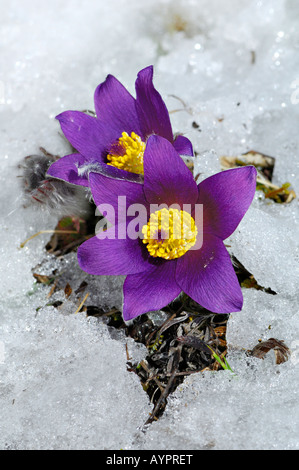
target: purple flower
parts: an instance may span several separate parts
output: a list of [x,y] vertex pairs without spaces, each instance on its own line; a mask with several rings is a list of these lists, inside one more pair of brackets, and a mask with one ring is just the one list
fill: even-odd
[[[96,275],[127,275],[123,288],[124,294],[123,316],[125,321],[152,310],[163,308],[183,291],[202,306],[216,313],[227,313],[241,310],[243,301],[241,289],[229,256],[223,242],[237,227],[250,205],[255,192],[256,178],[256,169],[251,166],[224,171],[208,178],[197,185],[192,175],[169,141],[157,136],[151,136],[148,140],[144,156],[144,185],[126,181],[118,181],[93,172],[89,175],[91,191],[97,206],[109,202],[117,213],[119,196],[126,196],[126,209],[136,202],[146,208],[147,222],[142,228],[143,238],[132,239],[128,237],[108,239],[91,238],[80,246],[78,252],[79,265],[86,272]],[[152,204],[163,204],[169,206],[176,204],[182,209],[187,203],[192,209],[187,213],[178,209],[169,210],[169,238],[163,238],[164,223],[163,214],[168,209],[151,212]],[[126,225],[118,213],[118,224],[104,232],[108,236],[115,228],[117,233],[124,233],[132,219],[128,217]],[[173,235],[177,224],[183,213],[185,217],[181,238],[175,239]],[[199,204],[203,209],[203,216],[199,223],[195,220],[195,211]],[[202,246],[195,250],[196,244],[202,237]]]
[[90,170],[115,178],[141,182],[140,174],[143,174],[143,156],[148,137],[153,134],[161,136],[168,140],[174,147],[178,153],[189,156],[193,155],[192,143],[185,137],[180,135],[174,139],[168,111],[165,104],[160,95],[153,85],[153,65],[139,71],[135,84],[136,90],[136,100],[114,76],[108,75],[105,81],[96,88],[94,98],[96,117],[91,116],[79,111],[66,111],[56,117],[59,121],[64,135],[79,153],[68,155],[55,162],[48,171],[49,175],[66,181],[70,183],[88,186],[88,174]]

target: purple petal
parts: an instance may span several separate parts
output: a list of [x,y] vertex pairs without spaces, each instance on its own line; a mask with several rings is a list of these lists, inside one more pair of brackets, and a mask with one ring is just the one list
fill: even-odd
[[156,136],[151,136],[148,140],[144,155],[144,189],[146,198],[150,204],[160,204],[164,203],[170,205],[175,203],[180,205],[182,209],[184,204],[194,204],[198,198],[198,189],[191,172],[187,167],[179,155],[174,149],[172,144],[162,137]]
[[[96,235],[82,244],[78,249],[78,260],[80,268],[90,274],[97,275],[121,275],[138,273],[146,270],[149,267],[147,250],[142,245],[139,239],[133,240],[128,238],[122,239],[115,238],[99,240]],[[113,236],[115,228],[117,233],[117,227],[112,227],[106,231],[106,236]]]
[[[147,215],[148,208],[148,204],[145,198],[142,185],[127,181],[121,181],[106,177],[96,173],[90,173],[89,178],[90,186],[94,201],[98,207],[103,204],[109,204],[114,208],[115,220],[111,220],[107,213],[107,218],[112,222],[119,223],[124,221],[124,216],[126,216],[128,207],[134,204],[139,204],[144,207]],[[123,204],[124,199],[125,197],[125,204]],[[145,223],[147,223],[146,219]]]
[[63,180],[72,184],[80,185],[88,187],[89,185],[87,175],[78,176],[78,168],[86,163],[86,158],[79,154],[72,154],[63,157],[58,160],[51,165],[46,173],[52,177],[54,177]]
[[242,219],[249,207],[254,197],[256,186],[256,169],[251,165],[246,167],[238,168],[224,171],[207,178],[198,185],[199,193],[198,203],[203,205],[204,231],[212,233],[224,240],[233,233]]
[[143,135],[147,137],[152,134],[156,134],[166,138],[171,142],[173,142],[173,135],[168,110],[161,96],[153,85],[153,66],[149,66],[139,72],[135,83],[136,91],[136,107],[141,125]]
[[96,118],[78,111],[66,111],[57,116],[56,119],[60,122],[61,128],[65,136],[74,148],[76,149],[89,160],[102,161],[104,160],[107,150],[107,144],[110,144],[111,140],[111,135],[103,130]]
[[176,261],[167,261],[158,266],[152,266],[144,272],[137,274],[132,274],[127,277],[124,284],[124,297],[123,316],[125,321],[129,320],[137,316],[147,312],[160,309],[164,307],[181,293],[181,289],[175,281],[175,273]]
[[173,145],[175,149],[180,155],[193,156],[193,149],[191,141],[187,138],[181,135],[178,135],[175,139],[173,143]]
[[131,135],[131,131],[141,136],[142,134],[136,109],[136,100],[114,76],[108,75],[105,81],[96,88],[94,96],[95,108],[98,120],[103,124],[109,128],[114,135],[113,141],[118,139],[124,131]]
[[[107,177],[122,181],[128,181],[136,183],[143,184],[144,179],[143,175],[134,173],[120,169],[111,165],[98,163],[94,164],[90,164],[90,171],[88,172],[93,172]],[[88,170],[88,166],[86,166],[86,170]]]
[[243,299],[241,289],[236,275],[231,262],[230,257],[222,241],[218,238],[209,234],[204,234],[202,249],[196,250],[190,250],[184,255],[178,259],[176,273],[176,279],[182,290],[194,300],[205,308],[216,313],[227,313],[240,311],[242,309]]

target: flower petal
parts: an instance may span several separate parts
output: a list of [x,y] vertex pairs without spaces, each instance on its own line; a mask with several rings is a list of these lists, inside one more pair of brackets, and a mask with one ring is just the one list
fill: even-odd
[[110,133],[103,129],[96,118],[78,111],[65,111],[55,118],[60,122],[61,128],[65,136],[74,148],[87,158],[97,161],[103,161],[105,157],[107,149],[107,145],[111,140]]
[[198,186],[199,193],[198,204],[203,204],[203,226],[204,232],[210,232],[224,240],[233,233],[242,219],[249,207],[254,197],[256,186],[256,169],[251,165],[246,167],[238,168],[224,171],[208,178],[201,182]]
[[123,287],[124,293],[124,297],[123,316],[125,321],[129,320],[137,316],[150,311],[160,309],[164,307],[181,293],[181,289],[175,281],[175,273],[176,261],[166,261],[158,266],[153,266],[145,271],[138,274],[131,274],[127,276]]
[[[96,235],[79,246],[78,251],[78,260],[80,268],[90,274],[97,275],[119,275],[132,274],[144,271],[148,268],[148,255],[139,239],[133,240],[127,238],[123,239],[113,238],[98,239]],[[112,227],[105,232],[107,236],[112,236],[116,228],[116,237],[118,227]]]
[[49,168],[47,172],[49,176],[63,180],[69,183],[88,187],[88,179],[86,175],[78,176],[78,167],[86,163],[86,158],[80,154],[76,153],[76,154],[67,155],[54,162]]
[[178,259],[176,273],[176,278],[177,282],[185,293],[205,308],[216,313],[227,313],[240,311],[242,309],[243,299],[241,289],[236,275],[231,262],[230,257],[222,241],[218,238],[209,234],[204,234],[203,245],[201,249],[197,250],[189,250],[185,255]]
[[193,149],[192,144],[190,140],[184,136],[180,135],[178,135],[175,139],[173,143],[173,145],[175,149],[180,155],[193,156]]
[[192,174],[174,148],[172,144],[162,137],[156,136],[151,136],[148,140],[144,155],[144,189],[146,198],[150,204],[160,204],[164,203],[168,205],[174,204],[178,204],[183,208],[183,204],[195,204],[198,198],[198,189]]
[[[136,183],[142,184],[144,180],[143,175],[134,173],[124,170],[118,168],[108,164],[104,163],[95,164],[91,163],[90,165],[86,165],[86,169],[88,173],[92,172],[111,178],[121,181],[128,181]],[[88,167],[91,169],[88,171]]]
[[149,66],[139,72],[135,83],[136,93],[136,107],[142,129],[143,136],[146,138],[152,134],[156,134],[166,138],[171,142],[173,142],[173,135],[168,110],[161,96],[155,88],[153,84],[153,66]]
[[[124,218],[126,217],[128,207],[134,204],[137,204],[144,208],[146,215],[148,211],[148,204],[145,198],[142,185],[127,181],[121,181],[106,177],[96,173],[90,173],[89,180],[91,190],[95,204],[99,207],[102,205],[111,205],[114,213],[114,220],[111,220],[108,213],[107,215],[107,219],[117,224],[124,222]],[[145,223],[147,223],[147,219],[146,217]]]
[[111,143],[119,138],[124,131],[131,135],[131,131],[141,136],[142,131],[141,130],[135,104],[136,100],[114,76],[108,75],[105,81],[96,88],[94,96],[95,108],[98,120],[104,125],[108,127],[114,135],[114,137]]

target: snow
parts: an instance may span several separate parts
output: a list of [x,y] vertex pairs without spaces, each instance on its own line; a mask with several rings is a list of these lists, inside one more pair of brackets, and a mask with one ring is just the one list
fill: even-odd
[[[298,368],[299,364],[298,353],[299,344],[298,337],[298,300],[273,296],[260,291],[244,290],[244,307],[242,312],[232,314],[229,322],[227,338],[230,350],[228,361],[235,374],[228,371],[212,372],[189,376],[171,397],[166,411],[157,423],[153,424],[144,439],[143,444],[145,449],[224,449],[231,450],[280,449],[289,450],[298,448]],[[275,364],[274,355],[268,353],[264,361],[256,358],[248,357],[244,350],[251,349],[258,343],[258,339],[265,340],[272,337],[285,340],[293,352],[289,361],[279,366]]]
[[[244,306],[242,312],[232,314],[228,324],[229,362],[234,372],[205,373],[191,376],[174,392],[162,417],[144,430],[143,425],[153,408],[136,375],[127,371],[126,342],[131,356],[138,361],[146,354],[146,350],[120,334],[115,335],[105,324],[76,311],[78,305],[70,297],[61,310],[46,305],[50,287],[35,287],[31,269],[44,260],[48,268],[69,266],[74,289],[83,278],[72,255],[58,262],[44,252],[44,246],[50,235],[40,235],[19,249],[21,242],[40,230],[52,230],[56,224],[56,217],[30,207],[24,208],[19,182],[19,163],[26,155],[39,153],[40,145],[55,154],[65,155],[69,149],[53,117],[66,109],[93,109],[93,90],[111,72],[133,93],[136,74],[143,67],[154,63],[156,85],[168,105],[175,132],[183,132],[192,142],[199,155],[195,165],[201,179],[220,170],[219,156],[238,155],[253,149],[275,157],[274,184],[289,182],[299,194],[298,124],[299,106],[297,100],[299,55],[298,4],[297,0],[183,0],[114,0],[110,2],[90,0],[41,1],[29,0],[1,1],[0,40],[0,159],[1,228],[0,385],[0,449],[298,449],[298,377],[299,358],[298,296],[299,216],[298,198],[287,205],[272,204],[258,195],[237,230],[227,242],[231,251],[263,287],[270,287],[277,295],[243,288]],[[270,352],[264,361],[246,356],[244,351],[271,337],[284,341],[293,352],[288,362],[276,366]],[[121,278],[92,279],[90,303],[101,302],[108,307],[121,305]],[[66,299],[60,290],[57,298]]]

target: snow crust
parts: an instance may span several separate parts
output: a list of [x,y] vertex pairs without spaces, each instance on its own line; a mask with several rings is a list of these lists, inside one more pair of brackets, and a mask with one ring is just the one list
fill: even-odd
[[[113,74],[133,93],[136,73],[149,64],[155,65],[155,84],[167,103],[175,132],[182,132],[191,140],[199,157],[195,163],[202,179],[220,170],[219,156],[238,155],[253,149],[275,157],[274,184],[289,182],[299,194],[298,124],[299,120],[299,9],[297,0],[155,0],[71,1],[1,0],[0,41],[0,153],[1,235],[0,258],[1,267],[0,346],[0,449],[298,449],[298,386],[299,348],[298,303],[299,211],[297,198],[287,206],[269,202],[259,194],[235,233],[227,242],[229,249],[255,277],[261,286],[272,289],[277,295],[245,289],[243,312],[232,314],[228,324],[229,362],[235,374],[221,372],[190,376],[174,393],[162,418],[144,431],[143,426],[152,407],[136,376],[127,371],[126,343],[133,358],[140,361],[146,350],[119,334],[116,338],[104,324],[75,312],[77,307],[70,299],[62,310],[46,306],[49,287],[35,287],[31,269],[47,257],[44,246],[50,235],[41,235],[20,249],[20,243],[39,230],[52,230],[56,224],[56,217],[23,206],[18,177],[18,162],[27,155],[37,153],[40,146],[55,154],[65,155],[69,149],[54,118],[60,111],[93,109],[93,91],[109,72]],[[246,356],[244,351],[271,337],[285,341],[292,351],[290,361],[278,366],[270,352],[264,361]],[[121,279],[95,279],[89,303],[100,302],[112,307],[121,304]],[[75,285],[81,278],[70,255],[66,261],[72,268],[72,281]],[[55,261],[48,256],[49,267]]]

